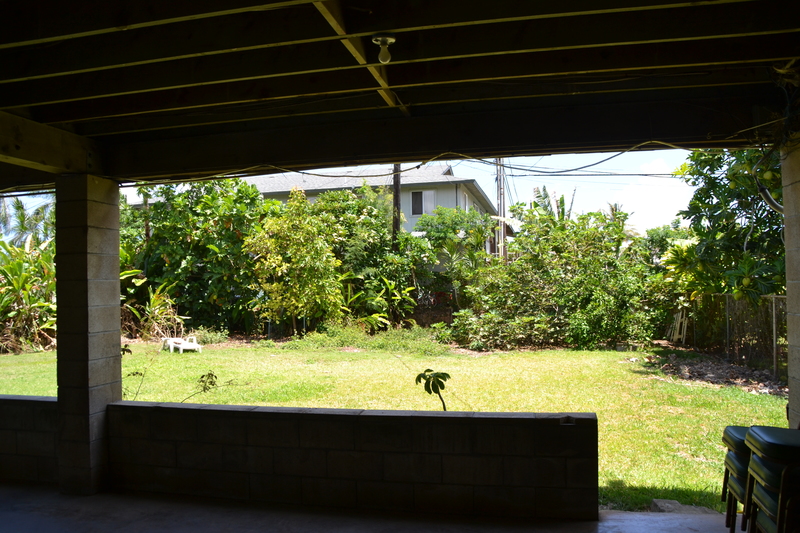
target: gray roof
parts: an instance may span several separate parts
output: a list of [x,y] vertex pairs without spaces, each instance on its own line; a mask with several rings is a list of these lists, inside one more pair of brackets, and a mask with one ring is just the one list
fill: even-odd
[[[302,189],[308,195],[315,195],[329,190],[342,189],[354,189],[366,184],[373,187],[387,186],[391,187],[393,183],[392,166],[372,166],[345,171],[333,170],[308,173],[286,173],[242,178],[245,182],[255,185],[263,196],[273,196],[287,194],[295,187]],[[472,179],[459,178],[453,175],[452,168],[448,165],[429,164],[420,168],[410,167],[402,169],[401,186],[405,188],[412,186],[438,185],[444,183],[463,184],[490,214],[496,214],[496,208],[476,180]]]

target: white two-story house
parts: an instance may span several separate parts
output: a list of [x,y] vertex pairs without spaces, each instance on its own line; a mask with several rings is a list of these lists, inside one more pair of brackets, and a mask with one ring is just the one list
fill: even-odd
[[[492,216],[497,216],[497,209],[476,180],[455,177],[450,166],[434,164],[401,172],[401,210],[404,216],[404,230],[411,232],[422,214],[431,214],[437,206],[452,208],[459,207],[466,210],[474,209]],[[264,197],[287,201],[291,190],[295,187],[302,189],[311,202],[322,192],[340,189],[357,189],[365,183],[373,187],[388,187],[391,192],[393,183],[392,166],[377,166],[346,171],[331,171],[319,172],[322,176],[300,173],[289,173],[243,178],[249,183],[255,185]]]

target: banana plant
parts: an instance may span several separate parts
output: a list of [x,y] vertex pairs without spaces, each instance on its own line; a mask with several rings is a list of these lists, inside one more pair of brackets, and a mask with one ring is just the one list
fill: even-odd
[[445,384],[444,382],[450,379],[450,375],[443,372],[435,372],[431,369],[427,369],[416,376],[416,384],[420,384],[423,380],[425,391],[429,394],[436,393],[441,401],[444,411],[447,411],[445,402],[442,396],[441,391],[445,389]]

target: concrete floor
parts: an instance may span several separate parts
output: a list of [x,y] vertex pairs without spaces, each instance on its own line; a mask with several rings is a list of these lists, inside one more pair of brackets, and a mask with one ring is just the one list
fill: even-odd
[[248,506],[216,500],[189,499],[151,495],[139,495],[106,493],[87,497],[66,496],[59,493],[56,487],[19,485],[0,485],[0,532],[27,533],[140,533],[266,532],[295,533],[360,533],[367,532],[390,533],[487,533],[497,532],[582,533],[625,533],[726,532],[723,515],[717,514],[638,513],[603,511],[599,522],[546,523],[520,522],[501,523],[484,520],[428,519],[415,517],[341,513],[337,511]]

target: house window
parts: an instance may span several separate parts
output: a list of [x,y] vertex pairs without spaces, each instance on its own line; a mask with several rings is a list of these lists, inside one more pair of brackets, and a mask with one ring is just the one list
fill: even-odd
[[412,197],[412,212],[411,214],[416,216],[424,214],[432,214],[435,207],[435,190],[428,190],[426,191],[412,191],[411,195]]

